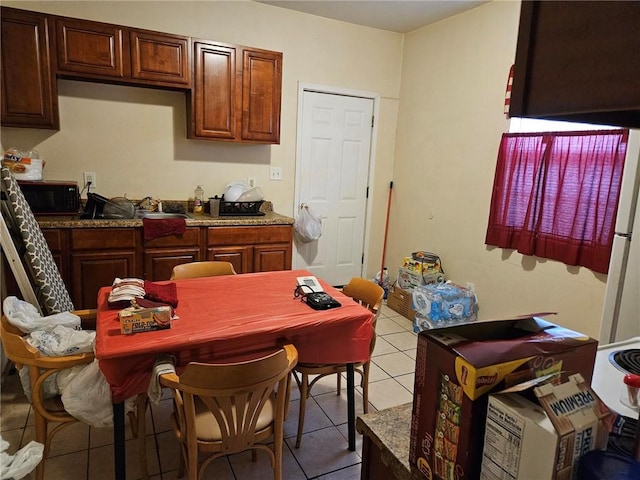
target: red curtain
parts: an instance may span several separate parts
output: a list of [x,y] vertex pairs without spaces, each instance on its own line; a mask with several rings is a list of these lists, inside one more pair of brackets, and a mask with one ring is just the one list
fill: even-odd
[[486,239],[485,244],[514,249],[523,254],[558,260],[568,265],[579,265],[601,273],[607,273],[611,251],[622,176],[628,138],[628,130],[602,130],[581,132],[503,134],[497,161]]

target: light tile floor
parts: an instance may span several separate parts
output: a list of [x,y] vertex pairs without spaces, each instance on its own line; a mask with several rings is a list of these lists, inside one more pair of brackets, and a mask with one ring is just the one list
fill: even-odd
[[[312,397],[308,402],[301,448],[295,448],[299,402],[298,388],[293,387],[289,413],[285,426],[283,477],[288,480],[354,480],[360,478],[361,451],[361,436],[357,435],[355,453],[347,450],[346,392],[336,395],[334,377],[317,383],[312,390]],[[369,399],[370,411],[380,410],[412,401],[416,347],[417,340],[410,321],[384,305],[377,323],[377,340],[370,373]],[[92,480],[113,479],[113,434],[111,428],[95,428],[79,423],[61,432],[54,440],[51,453],[45,464],[45,480]],[[176,479],[179,460],[179,447],[168,422],[172,406],[172,400],[167,395],[158,407],[154,406],[147,413],[147,451],[150,479]],[[2,438],[10,443],[10,455],[35,437],[32,409],[24,396],[17,374],[3,378],[0,401]],[[273,478],[267,454],[259,451],[257,461],[252,463],[250,453],[243,453],[216,460],[207,468],[205,478],[219,480],[253,480]],[[127,479],[141,478],[137,456],[137,444],[127,427]],[[357,414],[362,412],[362,397],[359,388],[356,397]]]

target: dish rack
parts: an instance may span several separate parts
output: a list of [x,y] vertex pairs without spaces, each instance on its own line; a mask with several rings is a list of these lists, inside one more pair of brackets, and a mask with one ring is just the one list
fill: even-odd
[[258,201],[234,202],[225,201],[223,196],[220,202],[219,211],[219,216],[261,216],[266,214],[260,211],[260,207],[264,201],[262,200]]

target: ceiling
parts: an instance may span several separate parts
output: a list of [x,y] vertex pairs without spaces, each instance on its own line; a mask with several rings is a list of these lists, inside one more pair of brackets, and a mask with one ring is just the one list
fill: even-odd
[[257,0],[261,3],[294,10],[323,17],[400,33],[406,33],[421,27],[458,14],[487,2],[483,1],[457,0],[399,0],[395,1],[379,0],[353,0],[349,1],[335,0],[285,0],[265,1]]

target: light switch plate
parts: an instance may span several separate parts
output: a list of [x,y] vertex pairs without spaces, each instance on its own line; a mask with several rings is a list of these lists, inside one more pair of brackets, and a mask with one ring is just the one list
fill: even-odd
[[282,167],[277,167],[273,166],[271,167],[270,168],[270,180],[275,181],[280,181],[283,179],[282,174]]

